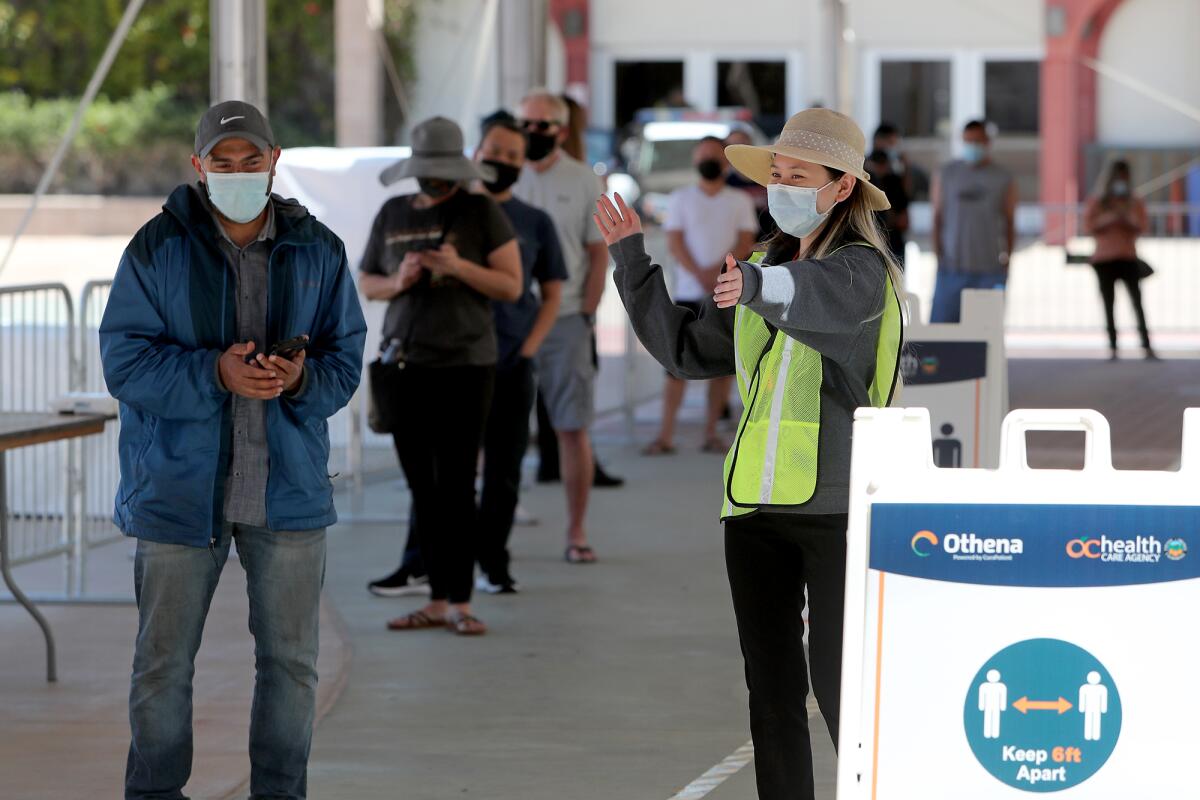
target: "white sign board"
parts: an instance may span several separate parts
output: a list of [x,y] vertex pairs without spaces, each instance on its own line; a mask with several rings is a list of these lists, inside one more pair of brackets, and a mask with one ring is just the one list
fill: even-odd
[[[350,267],[357,281],[358,269],[375,217],[385,201],[394,196],[414,193],[419,190],[415,179],[405,179],[386,187],[379,180],[379,173],[411,154],[408,147],[340,148],[309,147],[283,150],[272,190],[283,197],[295,198],[344,241]],[[386,303],[371,303],[360,297],[368,326],[365,361],[372,361],[378,352]],[[391,437],[378,435],[350,421],[345,412],[339,412],[349,425],[330,424],[330,433],[334,444],[344,444],[348,437],[362,435],[374,445],[391,447]],[[363,388],[352,402],[362,421],[366,416],[366,378],[364,365]]]
[[[937,469],[931,461],[929,412],[919,409],[859,410],[854,428],[838,783],[838,800],[1012,800],[1050,793],[1067,800],[1195,796],[1200,692],[1193,687],[1200,651],[1191,616],[1200,603],[1200,408],[1185,413],[1182,470],[1175,472],[1113,470],[1108,423],[1095,411],[1014,411],[1004,421],[999,469]],[[1037,470],[1027,467],[1024,438],[1029,430],[1082,430],[1087,436],[1084,470]]]
[[1008,409],[1007,363],[1004,342],[1004,292],[1000,290],[965,290],[962,295],[961,323],[921,324],[916,296],[906,295],[909,322],[905,331],[905,346],[901,356],[901,373],[905,383],[899,400],[905,407],[928,407],[933,424],[932,443],[935,464],[942,467],[995,467],[998,462],[1000,424]]

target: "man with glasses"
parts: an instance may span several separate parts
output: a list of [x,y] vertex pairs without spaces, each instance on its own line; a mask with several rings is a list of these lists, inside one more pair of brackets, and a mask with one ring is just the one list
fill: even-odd
[[608,261],[606,247],[591,219],[600,193],[600,183],[590,168],[561,150],[568,133],[569,109],[561,97],[540,89],[527,95],[520,105],[520,123],[529,137],[528,160],[514,189],[515,197],[548,213],[558,234],[568,276],[564,284],[557,320],[538,353],[537,364],[540,383],[550,421],[558,440],[569,518],[565,559],[572,564],[594,563],[595,555],[589,544],[585,523],[587,506],[594,475],[593,455],[588,429],[593,419],[596,370],[592,352],[595,316],[605,284]]

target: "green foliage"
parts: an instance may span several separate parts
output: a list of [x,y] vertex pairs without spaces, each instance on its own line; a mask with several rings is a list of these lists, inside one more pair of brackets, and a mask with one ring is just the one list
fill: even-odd
[[[107,193],[158,194],[188,177],[195,124],[204,106],[182,104],[173,97],[171,90],[160,84],[116,101],[100,95],[86,113],[80,131],[50,190]],[[35,187],[74,114],[78,101],[73,98],[33,100],[20,91],[0,92],[0,192],[29,192]]]
[[[124,0],[0,0],[0,91],[20,90],[33,99],[81,95],[125,9]],[[209,34],[208,3],[203,0],[152,0],[144,5],[102,88],[113,99],[120,99],[160,82],[171,86],[176,97],[184,103],[203,103],[208,96]]]
[[[194,127],[209,98],[210,13],[208,0],[147,0],[105,81],[53,188],[58,191],[160,193],[186,177]],[[30,191],[68,126],[76,105],[129,0],[0,0],[0,192]],[[335,137],[334,43],[334,0],[267,0],[269,117],[283,146],[332,145]],[[385,38],[402,81],[408,86],[414,74],[412,37],[418,0],[385,0]],[[388,131],[397,129],[402,115],[387,83],[384,112]]]

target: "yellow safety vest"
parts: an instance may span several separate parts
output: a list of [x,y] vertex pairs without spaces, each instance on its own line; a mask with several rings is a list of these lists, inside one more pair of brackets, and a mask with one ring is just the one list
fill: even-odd
[[[735,309],[734,342],[737,385],[744,409],[739,424],[737,436],[725,460],[723,518],[745,514],[755,510],[800,505],[810,500],[815,491],[823,373],[820,353],[769,325],[761,316],[740,305]],[[890,404],[898,379],[899,354],[902,344],[902,316],[899,298],[888,275],[886,281],[885,302],[876,349],[876,370],[868,392],[873,407],[881,408]],[[765,254],[760,252],[751,257],[751,263],[760,263]],[[864,241],[843,246],[869,245]]]

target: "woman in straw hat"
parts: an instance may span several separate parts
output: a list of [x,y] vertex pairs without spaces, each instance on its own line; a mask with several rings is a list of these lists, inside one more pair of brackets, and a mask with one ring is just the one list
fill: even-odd
[[[460,635],[483,635],[487,627],[471,613],[470,601],[474,578],[475,490],[477,458],[491,398],[498,352],[491,301],[515,301],[522,290],[520,256],[513,229],[497,203],[489,197],[466,191],[470,180],[494,180],[494,170],[464,157],[462,130],[450,119],[433,117],[413,129],[413,156],[387,169],[379,176],[385,184],[403,178],[416,178],[420,193],[389,198],[376,217],[361,265],[361,289],[368,299],[388,301],[381,350],[388,365],[386,405],[397,452],[411,492],[414,527],[429,575],[431,602],[421,609],[387,623],[392,631],[444,627]],[[373,584],[372,588],[393,588],[408,581],[402,566],[395,574]]]
[[746,668],[759,797],[765,800],[813,798],[814,784],[806,702],[808,691],[801,612],[808,594],[812,686],[833,740],[837,742],[851,427],[857,406],[887,406],[896,387],[902,328],[898,296],[899,272],[873,214],[889,204],[863,170],[864,134],[850,118],[830,110],[811,109],[792,116],[774,146],[732,145],[726,151],[733,167],[768,190],[769,209],[780,230],[749,263],[729,257],[713,296],[698,313],[672,304],[660,268],[646,255],[639,217],[617,195],[615,204],[602,197],[595,217],[616,263],[615,282],[640,340],[668,370],[684,379],[707,379],[736,374],[744,409],[735,441],[726,457],[722,511],[728,575]]

